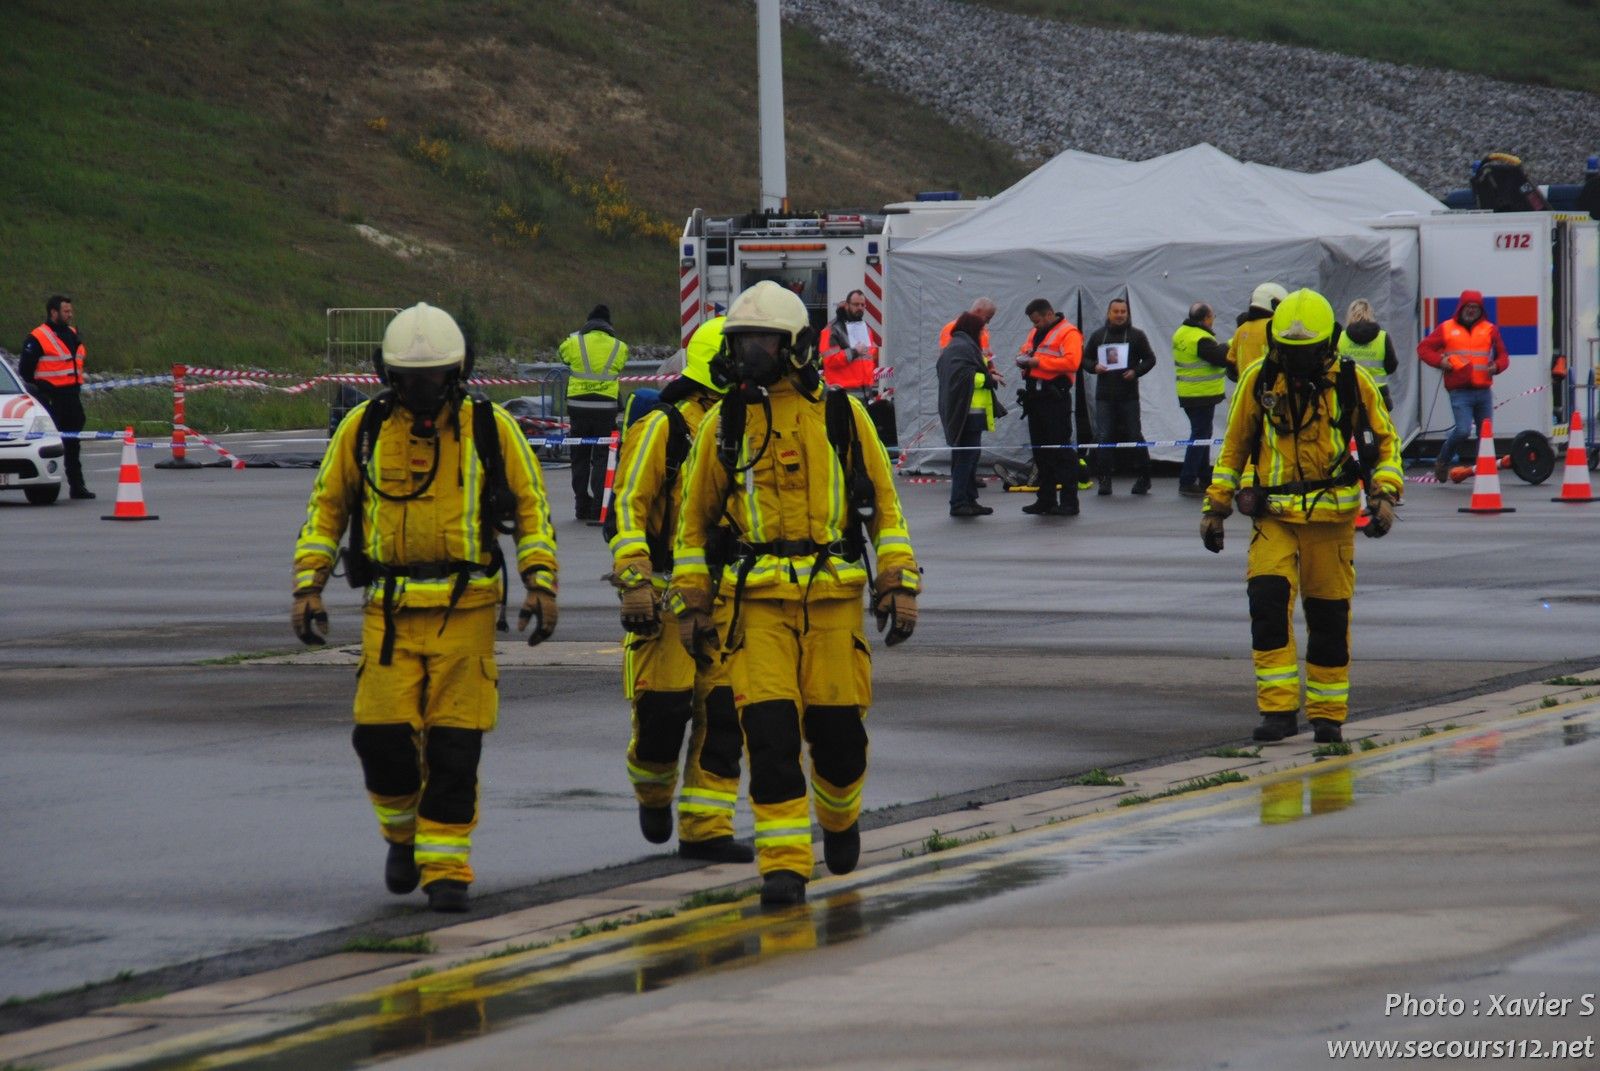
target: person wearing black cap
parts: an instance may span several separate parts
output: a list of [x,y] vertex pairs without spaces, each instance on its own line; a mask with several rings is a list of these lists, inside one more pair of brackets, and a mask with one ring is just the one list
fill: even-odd
[[[628,355],[628,347],[616,334],[608,306],[600,303],[591,310],[583,326],[560,343],[559,358],[572,370],[567,389],[567,405],[572,439],[609,437],[614,431],[618,414],[619,377]],[[599,523],[608,445],[574,443],[570,450],[576,519]]]

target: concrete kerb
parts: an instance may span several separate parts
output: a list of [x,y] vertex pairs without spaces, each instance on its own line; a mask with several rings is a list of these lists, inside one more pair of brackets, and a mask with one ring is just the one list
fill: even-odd
[[[475,918],[451,924],[408,907],[358,925],[165,968],[46,1000],[0,1009],[0,1031],[10,1032],[0,1042],[0,1063],[76,1050],[113,1036],[95,1022],[137,1020],[140,1030],[221,1014],[242,1015],[302,1008],[403,981],[420,970],[441,970],[524,946],[565,941],[576,926],[593,927],[647,917],[698,892],[755,888],[749,866],[703,865],[660,856],[484,897],[475,904]],[[1122,786],[1083,785],[1074,777],[1000,785],[955,797],[890,808],[862,816],[864,869],[925,854],[932,835],[967,844],[1113,809],[1128,794],[1150,795],[1183,782],[1231,770],[1256,781],[1338,759],[1318,758],[1307,733],[1287,745],[1268,746],[1259,756],[1220,758],[1201,750],[1109,770],[1126,781]],[[1600,655],[1506,676],[1426,702],[1366,712],[1347,725],[1350,743],[1366,737],[1383,746],[1451,725],[1465,731],[1574,701],[1600,686],[1545,684],[1552,677],[1600,675]],[[350,953],[344,949],[356,937],[400,938],[428,935],[435,949],[427,953]],[[125,1003],[161,991],[160,999]]]

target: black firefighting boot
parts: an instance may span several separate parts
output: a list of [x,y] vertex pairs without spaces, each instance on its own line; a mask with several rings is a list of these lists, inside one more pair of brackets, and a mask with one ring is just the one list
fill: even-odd
[[760,902],[763,907],[785,907],[804,903],[806,898],[806,880],[793,871],[783,870],[775,870],[764,875],[764,881],[760,896]]
[[1297,734],[1298,729],[1296,712],[1286,713],[1263,713],[1261,722],[1252,733],[1252,739],[1261,742],[1276,742]]
[[1314,741],[1319,744],[1337,743],[1343,742],[1342,727],[1341,723],[1325,718],[1310,718],[1309,723],[1314,731]]
[[386,887],[392,893],[399,895],[408,894],[416,889],[421,878],[414,857],[414,843],[392,843],[389,844],[384,873]]
[[754,850],[750,845],[737,841],[731,836],[722,836],[699,841],[684,841],[680,839],[678,851],[680,858],[721,863],[748,863],[754,861],[755,855]]
[[430,910],[442,913],[462,913],[469,910],[468,884],[462,881],[447,879],[441,879],[424,886],[424,891],[428,897]]
[[823,829],[824,861],[830,873],[837,875],[847,874],[856,868],[860,854],[860,843],[859,822],[851,824],[847,829],[836,833]]
[[652,843],[664,843],[671,839],[674,824],[671,807],[648,807],[642,804],[638,807],[640,829],[646,840]]

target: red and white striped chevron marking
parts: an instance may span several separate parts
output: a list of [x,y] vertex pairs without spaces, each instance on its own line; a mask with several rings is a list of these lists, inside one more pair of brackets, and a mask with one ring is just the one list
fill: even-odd
[[880,256],[870,254],[866,259],[863,283],[865,298],[865,308],[864,319],[868,327],[873,333],[881,338],[883,329],[882,309],[883,305],[883,266]]
[[680,324],[682,345],[686,348],[694,332],[701,320],[701,282],[699,268],[693,260],[686,260],[680,263]]

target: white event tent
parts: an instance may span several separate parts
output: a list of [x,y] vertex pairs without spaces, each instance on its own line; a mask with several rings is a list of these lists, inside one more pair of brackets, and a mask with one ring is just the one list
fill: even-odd
[[[1187,437],[1188,424],[1176,401],[1170,341],[1192,301],[1203,300],[1215,307],[1218,340],[1226,342],[1255,285],[1274,280],[1290,290],[1310,286],[1330,298],[1341,320],[1351,299],[1368,298],[1401,357],[1395,408],[1402,435],[1414,427],[1417,258],[1415,229],[1376,229],[1365,224],[1390,214],[1427,214],[1444,206],[1378,160],[1315,175],[1239,162],[1211,145],[1202,145],[1137,163],[1068,150],[955,223],[889,252],[885,306],[885,363],[893,366],[901,442],[915,468],[944,468],[948,462],[938,421],[936,364],[939,330],[980,296],[992,296],[1000,307],[989,332],[1006,385],[999,396],[1014,410],[985,440],[986,452],[1015,461],[1027,457],[1026,430],[1011,397],[1020,377],[1011,359],[1030,330],[1023,306],[1041,296],[1083,328],[1085,338],[1101,323],[1111,298],[1128,296],[1134,325],[1147,332],[1158,364],[1140,383],[1144,438],[1168,441]],[[1157,450],[1157,456],[1176,460],[1181,449]]]

